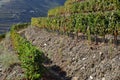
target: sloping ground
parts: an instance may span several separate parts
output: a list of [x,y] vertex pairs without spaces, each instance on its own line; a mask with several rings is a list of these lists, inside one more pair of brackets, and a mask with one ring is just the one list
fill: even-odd
[[[0,41],[0,80],[27,80],[24,73],[25,73],[25,71],[22,67],[22,63],[21,65],[22,62],[20,61],[18,56],[20,55],[16,53],[18,52],[14,50],[16,49],[13,48],[13,43],[11,42],[13,42],[10,35],[12,34],[8,33],[7,33],[4,39],[3,37]],[[43,75],[42,79],[39,80],[65,80],[63,79],[56,73],[49,69],[50,67],[46,65],[51,63],[48,58],[44,56],[46,60],[45,63],[46,67],[45,65],[45,69],[48,69],[49,71],[46,70],[45,74]],[[51,67],[55,68],[53,67],[59,67],[57,66],[51,66]],[[18,32],[20,32],[24,31],[22,30],[20,31]]]
[[3,39],[0,43],[0,80],[20,80],[24,78],[25,77],[22,69],[21,68],[20,62],[18,58],[18,55],[14,53],[16,53],[13,49],[11,44],[10,35],[11,34],[7,34],[5,39]]
[[67,80],[66,76],[71,77],[71,79],[76,80],[119,80],[120,78],[120,47],[119,45],[117,49],[115,48],[114,48],[112,44],[106,44],[92,45],[94,44],[88,45],[86,40],[81,39],[77,42],[73,39],[64,35],[59,35],[55,33],[51,33],[44,30],[40,30],[39,28],[34,27],[30,27],[20,32],[21,34],[22,35],[35,45],[44,51],[46,56],[48,56],[52,62],[52,64],[46,66],[54,66],[52,65],[60,66],[61,70],[66,72],[60,72],[59,68],[55,67],[51,68],[54,72],[59,73],[64,80]]

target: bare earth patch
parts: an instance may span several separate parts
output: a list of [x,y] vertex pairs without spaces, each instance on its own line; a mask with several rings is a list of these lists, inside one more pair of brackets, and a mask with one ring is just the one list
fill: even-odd
[[21,80],[25,77],[23,72],[21,68],[20,62],[18,58],[18,56],[12,47],[10,38],[10,34],[9,33],[5,36],[7,37],[0,42],[0,80]]
[[[119,80],[120,78],[120,47],[119,45],[117,49],[115,48],[114,48],[112,44],[103,44],[95,45],[93,44],[89,45],[87,44],[87,40],[84,40],[80,39],[77,43],[76,40],[71,38],[64,35],[59,35],[55,33],[51,33],[44,30],[40,30],[39,28],[34,27],[30,27],[21,32],[21,35],[25,37],[28,40],[34,45],[38,47],[44,51],[46,56],[52,61],[52,63],[46,66],[51,66],[51,70],[52,70],[60,75],[63,79],[64,80],[68,80],[68,78],[73,80]],[[61,70],[58,70],[60,69],[54,66],[59,66]],[[60,72],[63,71],[65,72]],[[71,76],[71,79],[70,78]]]

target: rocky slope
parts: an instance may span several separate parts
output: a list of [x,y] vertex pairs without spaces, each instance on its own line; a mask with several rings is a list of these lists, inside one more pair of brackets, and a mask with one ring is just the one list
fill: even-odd
[[20,80],[24,78],[24,74],[20,64],[20,62],[18,58],[18,56],[12,47],[11,41],[10,38],[10,34],[7,34],[5,40],[4,38],[1,42],[0,40],[0,80]]
[[[86,40],[84,40],[81,37],[77,43],[76,40],[64,35],[59,35],[55,33],[50,33],[44,30],[41,30],[35,27],[30,27],[20,32],[23,37],[24,37],[31,42],[32,42],[32,44],[38,47],[44,51],[46,56],[52,61],[52,64],[46,66],[55,66],[50,68],[52,70],[60,75],[63,79],[64,80],[119,80],[120,78],[120,46],[119,46],[116,48],[114,48],[112,44],[104,44],[100,43],[99,45],[93,45],[95,44],[88,45]],[[58,66],[60,67],[57,67]]]

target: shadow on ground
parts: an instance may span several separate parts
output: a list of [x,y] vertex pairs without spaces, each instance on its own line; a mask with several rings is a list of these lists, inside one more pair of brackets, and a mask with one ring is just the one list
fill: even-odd
[[44,66],[47,70],[47,72],[43,78],[41,79],[44,80],[71,80],[71,77],[67,76],[66,72],[62,70],[63,69],[59,67],[61,66],[56,65],[52,65],[51,66],[52,62],[49,58],[44,55],[45,63],[44,61]]

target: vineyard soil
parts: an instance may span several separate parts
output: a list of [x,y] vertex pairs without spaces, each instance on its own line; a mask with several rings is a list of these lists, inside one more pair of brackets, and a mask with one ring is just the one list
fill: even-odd
[[114,48],[113,44],[105,44],[101,43],[98,45],[91,44],[90,46],[87,41],[88,40],[84,40],[80,39],[77,43],[76,40],[64,35],[59,35],[55,33],[51,33],[46,31],[47,30],[41,30],[38,28],[34,27],[30,27],[20,32],[22,36],[23,36],[28,40],[34,45],[38,47],[43,50],[46,56],[51,59],[52,63],[52,64],[46,66],[53,66],[55,65],[60,66],[61,69],[67,73],[60,73],[58,69],[54,68],[56,69],[53,68],[53,71],[59,73],[64,80],[67,80],[66,77],[71,77],[71,79],[76,80],[119,80],[120,78],[120,46],[119,46],[116,48]]

